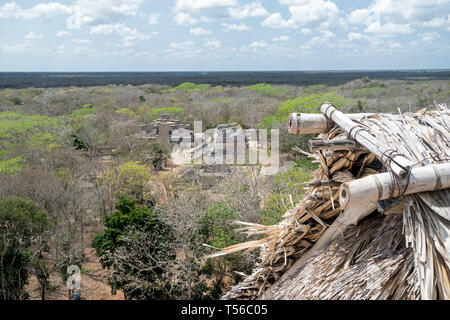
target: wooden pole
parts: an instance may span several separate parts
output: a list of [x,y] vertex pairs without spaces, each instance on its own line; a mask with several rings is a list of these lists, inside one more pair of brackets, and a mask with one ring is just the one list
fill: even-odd
[[[318,134],[326,132],[330,130],[333,126],[333,122],[322,114],[291,113],[287,121],[287,128],[290,134]],[[372,113],[358,113],[356,114],[347,114],[348,117],[353,120],[359,120],[369,116],[375,115]]]
[[394,198],[399,197],[402,193],[405,195],[423,192],[432,191],[450,188],[450,163],[443,163],[441,164],[429,165],[412,169],[410,175],[409,179],[395,179],[389,172],[372,175],[352,181],[343,183],[340,189],[340,205],[344,208],[358,206],[364,203]]
[[361,150],[365,148],[357,144],[354,140],[348,139],[336,139],[328,140],[314,139],[309,141],[309,147],[311,152],[314,152],[326,150],[336,151],[347,150],[347,151],[352,150]]
[[353,121],[347,116],[338,110],[330,103],[323,103],[320,108],[322,113],[342,128],[347,134],[349,136],[365,147],[372,153],[398,176],[402,177],[406,176],[407,172],[410,168],[412,164],[410,160],[399,154],[394,150],[386,146],[380,145],[376,138],[361,126]]

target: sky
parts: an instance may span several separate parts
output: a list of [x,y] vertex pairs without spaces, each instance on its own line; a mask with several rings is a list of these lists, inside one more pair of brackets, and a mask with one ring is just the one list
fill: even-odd
[[368,70],[403,69],[450,69],[450,0],[364,0],[360,1],[338,0],[100,0],[45,1],[41,0],[6,1],[0,0],[0,71],[47,71],[256,71],[305,70]]

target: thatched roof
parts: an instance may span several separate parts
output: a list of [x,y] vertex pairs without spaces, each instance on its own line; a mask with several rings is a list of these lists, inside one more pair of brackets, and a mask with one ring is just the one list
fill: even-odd
[[327,248],[321,250],[308,260],[303,269],[294,273],[283,281],[273,290],[273,299],[300,299],[416,299],[421,297],[413,262],[414,256],[412,248],[406,248],[402,228],[402,217],[398,215],[377,215],[346,232],[343,238],[336,241]]
[[[314,180],[302,202],[286,213],[282,222],[274,226],[264,226],[247,223],[241,230],[251,235],[264,234],[262,239],[229,247],[214,255],[219,255],[242,250],[260,249],[262,261],[252,274],[225,295],[224,299],[287,298],[311,298],[358,299],[379,298],[406,299],[419,297],[416,288],[420,286],[420,298],[425,299],[450,299],[450,189],[415,194],[401,197],[404,202],[402,225],[399,218],[379,218],[372,220],[349,232],[352,237],[343,239],[336,236],[336,232],[342,232],[350,227],[349,223],[342,223],[342,217],[347,215],[338,202],[340,184],[384,171],[389,171],[393,161],[390,155],[379,157],[365,148],[355,148],[341,155],[331,154],[319,151],[312,155],[321,164],[314,174]],[[370,134],[367,142],[382,145],[412,162],[414,167],[450,161],[450,110],[445,106],[438,106],[437,110],[399,115],[379,114],[358,120],[358,130],[364,130]],[[329,130],[319,135],[320,139],[327,140],[339,138],[349,138],[350,134],[336,124]],[[375,266],[383,277],[374,289],[368,289],[367,283],[370,272]],[[366,207],[357,209],[364,212],[360,219],[375,211],[377,205],[369,202]],[[379,246],[384,238],[396,239],[397,246]],[[325,279],[317,279],[310,272],[316,267]],[[357,245],[361,250],[358,256],[346,249]],[[335,268],[348,258],[354,263],[345,264],[346,269]],[[401,249],[400,242],[404,242],[413,250]],[[402,178],[391,174],[399,181],[397,188],[402,187]],[[310,258],[311,253],[321,248],[327,248]],[[310,287],[310,293],[301,290],[308,282]],[[354,230],[364,230],[368,228],[372,231],[360,233]],[[328,239],[335,240],[328,248]],[[316,182],[329,181],[326,185]],[[337,287],[344,292],[337,293]]]

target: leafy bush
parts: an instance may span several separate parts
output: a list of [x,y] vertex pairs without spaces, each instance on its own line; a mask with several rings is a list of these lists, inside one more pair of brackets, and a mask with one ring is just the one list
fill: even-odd
[[323,94],[315,94],[303,97],[300,97],[282,102],[280,106],[277,109],[274,115],[265,118],[260,122],[260,127],[265,128],[271,128],[274,123],[284,123],[287,121],[289,114],[294,112],[313,113],[319,112],[319,108],[321,104],[325,102],[329,102],[337,106],[342,107],[346,107],[350,104],[349,100],[344,97],[337,95],[333,93],[327,93]]
[[153,143],[150,148],[149,153],[149,155],[150,161],[153,166],[155,170],[162,170],[162,167],[164,163],[168,158],[168,149],[166,146],[161,143]]
[[[239,216],[234,208],[222,202],[208,207],[200,222],[201,226],[200,232],[204,239],[205,243],[217,248],[224,248],[241,242],[245,239],[236,232],[236,227],[232,222],[238,220]],[[214,299],[219,299],[222,294],[225,287],[224,279],[226,275],[237,280],[237,277],[234,271],[248,272],[251,267],[248,261],[240,254],[232,254],[224,257],[213,258],[206,261],[200,272],[208,276],[213,282],[209,287],[209,298]]]
[[0,152],[0,173],[10,174],[14,174],[22,169],[22,162],[23,160],[21,156],[9,159],[3,159],[7,152],[3,151],[4,152]]
[[180,114],[184,111],[184,109],[179,107],[164,107],[160,108],[155,108],[150,110],[149,112],[151,115],[153,119],[159,118],[158,117],[162,114],[169,114],[173,116],[176,116]]
[[134,199],[142,202],[146,197],[147,190],[146,187],[151,177],[150,168],[136,161],[130,161],[116,167],[112,167],[106,170],[99,176],[98,181],[100,184],[105,186],[111,193],[111,197],[124,197]]
[[282,95],[287,93],[289,90],[285,88],[277,88],[265,83],[260,83],[258,84],[252,85],[248,87],[249,90],[257,92],[263,95],[276,96]]
[[201,222],[202,227],[201,232],[205,239],[205,240],[209,245],[220,248],[226,247],[240,242],[243,239],[237,235],[235,231],[236,228],[232,224],[232,222],[240,218],[233,208],[224,203],[218,203],[207,208],[204,216],[202,217]]
[[13,102],[14,105],[22,105],[22,101],[17,97],[14,97]]
[[196,92],[203,92],[211,88],[209,84],[196,84],[188,82],[185,82],[173,88],[167,90],[170,92],[173,91],[177,91]]
[[145,206],[136,206],[135,200],[130,200],[121,196],[115,206],[115,212],[104,218],[104,223],[105,230],[101,233],[96,235],[92,243],[93,248],[95,248],[98,256],[102,258],[101,261],[104,267],[110,266],[109,255],[113,253],[122,243],[121,238],[125,233],[127,227],[131,225],[138,226],[143,226],[148,219],[155,220],[156,216],[152,208],[149,208]]
[[133,115],[135,115],[133,111],[128,108],[124,108],[120,109],[115,112],[121,115],[125,115],[130,118],[135,116]]
[[31,116],[9,111],[0,112],[0,144],[2,141],[7,141],[13,145],[27,140],[33,133],[45,131],[56,128],[59,123],[59,119],[36,115]]
[[367,87],[369,88],[364,88],[356,89],[353,94],[354,97],[357,98],[367,98],[376,97],[382,95],[387,90],[383,87]]
[[88,105],[82,106],[84,107],[73,111],[71,115],[77,117],[82,117],[89,116],[94,114],[98,111],[98,107],[95,107],[90,104],[86,104]]
[[264,210],[261,216],[262,224],[269,225],[277,224],[281,221],[282,217],[286,211],[292,208],[292,205],[290,199],[290,195],[292,198],[292,202],[295,204],[302,200],[304,193],[304,183],[312,179],[312,169],[314,164],[303,161],[298,163],[298,165],[288,171],[277,174],[274,179],[275,186],[271,194],[266,197],[265,201]]

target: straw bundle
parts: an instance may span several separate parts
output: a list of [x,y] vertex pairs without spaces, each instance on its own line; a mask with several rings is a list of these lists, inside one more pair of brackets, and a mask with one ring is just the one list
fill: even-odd
[[[247,223],[241,230],[249,235],[265,234],[262,239],[233,246],[212,255],[217,256],[243,250],[250,251],[260,247],[262,261],[252,274],[225,295],[223,299],[255,299],[261,296],[272,284],[276,283],[273,292],[286,280],[283,276],[289,268],[313,246],[340,214],[342,209],[339,205],[339,188],[340,184],[367,176],[393,169],[392,178],[398,181],[393,188],[400,188],[411,173],[409,169],[430,164],[450,162],[450,110],[445,106],[438,106],[438,110],[430,112],[423,110],[415,114],[395,115],[383,114],[354,121],[344,121],[346,125],[358,127],[352,132],[352,137],[364,131],[364,139],[356,139],[366,148],[329,153],[324,150],[315,151],[314,156],[321,166],[314,174],[314,178],[303,201],[294,208],[286,213],[282,222],[276,226],[264,226]],[[405,196],[401,192],[396,192],[405,200],[403,220],[406,242],[413,248],[414,258],[406,250],[401,254],[386,258],[385,265],[387,271],[382,273],[383,278],[375,291],[366,291],[362,281],[355,290],[344,287],[349,292],[338,297],[326,292],[333,287],[329,285],[320,285],[314,295],[297,295],[306,298],[345,298],[352,299],[383,298],[402,299],[419,297],[411,286],[398,291],[387,290],[391,284],[390,280],[397,271],[403,276],[402,281],[411,280],[409,269],[415,264],[421,299],[450,299],[450,191],[448,189]],[[329,273],[335,275],[332,282],[343,283],[346,276],[350,284],[350,277],[363,279],[370,271],[369,255],[362,255],[366,261],[353,271],[362,270],[360,275],[354,272],[346,273]],[[335,126],[318,137],[323,140],[348,139],[345,129]],[[402,160],[407,166],[400,167],[395,163],[394,158]],[[401,270],[396,267],[396,263],[404,264]],[[336,251],[335,254],[348,255],[343,251]],[[385,150],[393,151],[392,157]],[[362,237],[359,233],[354,237]],[[279,293],[277,297],[284,296]]]
[[335,242],[329,247],[318,252],[308,260],[303,269],[293,274],[280,283],[273,293],[273,299],[303,300],[308,299],[323,299],[332,300],[343,299],[347,300],[360,299],[393,299],[397,300],[414,299],[421,297],[413,262],[413,249],[406,248],[402,230],[402,217],[398,215],[387,216],[378,215],[365,221],[346,232],[343,239]]

